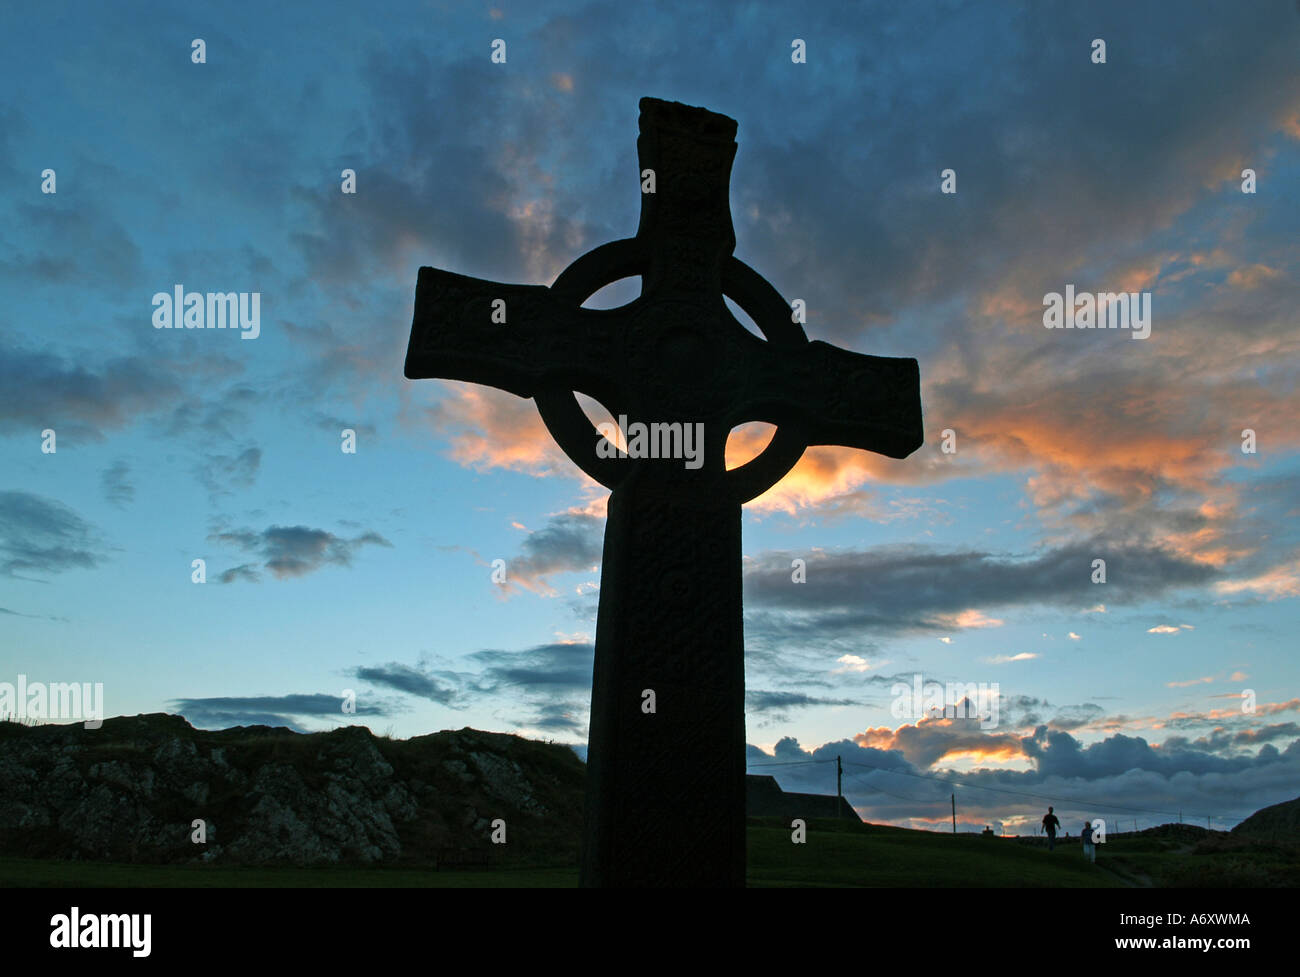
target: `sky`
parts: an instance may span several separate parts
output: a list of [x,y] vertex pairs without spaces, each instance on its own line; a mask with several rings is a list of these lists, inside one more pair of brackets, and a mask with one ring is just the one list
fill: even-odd
[[[858,352],[919,360],[926,444],[904,461],[849,448],[810,448],[787,478],[743,509],[749,772],[773,774],[787,790],[833,791],[840,756],[846,795],[866,820],[949,831],[954,792],[959,828],[1032,832],[1050,803],[1072,834],[1086,816],[1123,828],[1183,818],[1222,827],[1295,794],[1300,778],[1300,520],[1300,289],[1300,7],[1290,0],[1186,3],[531,3],[101,4],[52,2],[0,12],[0,291],[0,681],[102,683],[106,715],[178,712],[199,728],[270,723],[308,732],[356,723],[399,737],[470,726],[585,747],[606,493],[562,455],[529,400],[470,383],[402,378],[418,268],[427,265],[494,281],[545,285],[590,248],[634,234],[639,213],[638,100],[647,95],[720,111],[739,122],[730,196],[739,257],[806,310],[806,334]],[[1065,290],[1149,295],[1151,331],[1044,328],[1044,296]],[[158,293],[257,293],[259,331],[155,328]],[[970,682],[984,691],[975,713],[926,709],[909,690]],[[752,458],[773,430],[753,424],[732,431],[727,461]],[[587,301],[608,308],[638,294],[626,281]]]

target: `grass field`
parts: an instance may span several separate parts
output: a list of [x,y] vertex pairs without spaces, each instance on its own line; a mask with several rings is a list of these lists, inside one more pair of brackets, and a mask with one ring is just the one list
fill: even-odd
[[425,868],[297,867],[169,866],[32,860],[0,857],[0,887],[259,888],[535,888],[576,887],[578,880],[577,868],[477,870],[440,872]]
[[1217,836],[1193,843],[1184,840],[1137,835],[1116,837],[1103,848],[1107,867],[1131,885],[1167,888],[1247,888],[1300,887],[1300,848],[1293,844],[1275,844],[1248,838]]
[[[809,822],[806,844],[793,844],[789,825],[779,819],[750,819],[748,829],[748,884],[752,887],[1011,887],[1016,888],[1171,887],[1263,887],[1300,885],[1300,849],[1223,837],[1197,839],[1175,831],[1114,836],[1099,848],[1097,865],[1086,864],[1074,839],[1060,842],[1053,853],[1040,843],[923,831],[831,820]],[[543,867],[508,864],[488,869],[439,871],[426,867],[246,867],[222,865],[162,865],[40,860],[0,857],[0,887],[371,888],[574,888],[579,880],[576,866]]]
[[[1077,849],[1060,848],[1054,853],[1004,840],[829,821],[812,821],[805,844],[792,844],[789,826],[752,822],[748,830],[750,887],[1105,887],[1125,884],[1110,872],[1084,863]],[[440,872],[425,868],[170,866],[0,858],[0,886],[9,887],[337,887],[449,888],[460,887],[576,887],[577,867],[517,868]]]
[[806,845],[792,845],[789,827],[750,826],[748,833],[748,879],[751,887],[1112,887],[1124,885],[1114,874],[1085,862],[1078,849],[1059,848],[1054,852],[1009,841],[966,834],[953,835],[873,825],[862,826],[833,822],[811,822]]

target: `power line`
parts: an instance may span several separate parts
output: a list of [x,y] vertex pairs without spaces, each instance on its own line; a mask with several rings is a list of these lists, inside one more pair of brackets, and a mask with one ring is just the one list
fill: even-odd
[[795,761],[764,763],[747,763],[746,767],[788,766],[791,765],[802,765],[835,762],[832,760],[808,760],[804,761]]
[[898,799],[918,804],[931,803],[933,799],[927,798],[915,798],[899,795],[873,784],[868,784],[864,785],[858,785],[864,789],[876,791]]

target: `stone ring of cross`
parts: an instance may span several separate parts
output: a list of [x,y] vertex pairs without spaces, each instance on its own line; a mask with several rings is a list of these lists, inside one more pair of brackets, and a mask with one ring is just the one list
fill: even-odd
[[[659,302],[644,296],[615,310],[582,310],[600,320],[605,312],[612,330],[626,322],[622,345],[629,359],[649,364],[637,386],[649,389],[663,419],[708,417],[714,422],[705,426],[705,464],[715,476],[724,456],[726,437],[734,423],[747,421],[745,403],[730,400],[756,378],[746,377],[744,347],[765,345],[736,321],[719,299],[708,311],[691,302]],[[596,431],[571,390],[551,387],[538,390],[533,397],[549,432],[574,463],[607,488],[615,489],[632,470],[626,459],[600,456],[595,448],[602,435]],[[808,345],[807,337],[790,312],[790,307],[772,285],[739,260],[729,255],[722,264],[720,292],[748,314],[772,346],[786,349]],[[604,244],[574,261],[550,287],[557,300],[575,309],[606,285],[624,278],[646,275],[652,261],[644,238],[636,237]],[[722,490],[735,501],[744,502],[763,493],[792,469],[807,446],[798,425],[788,418],[757,457],[725,473]],[[675,304],[682,312],[671,315]]]

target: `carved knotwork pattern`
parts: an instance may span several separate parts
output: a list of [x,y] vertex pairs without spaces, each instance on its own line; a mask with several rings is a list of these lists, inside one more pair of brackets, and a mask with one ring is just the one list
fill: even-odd
[[661,209],[660,218],[662,229],[669,235],[684,233],[695,235],[708,234],[724,241],[733,235],[729,209],[729,176],[735,149],[735,145],[703,142],[677,132],[661,130],[657,136],[658,157],[655,165]]
[[[728,409],[745,383],[745,363],[731,328],[717,314],[711,315],[697,304],[684,302],[659,302],[645,307],[633,320],[626,334],[626,361],[634,366],[641,409],[649,415],[638,419],[650,422],[681,418],[700,420]],[[698,355],[684,358],[664,356],[663,343],[684,342],[697,349]]]
[[909,391],[908,374],[894,364],[872,367],[863,365],[863,359],[828,346],[819,346],[815,348],[815,364],[811,375],[805,378],[808,385],[802,392],[807,395],[806,403],[814,407],[816,412],[829,420],[856,423],[879,421],[886,418],[902,419],[915,401],[915,391]]
[[637,580],[646,581],[635,613],[643,626],[660,639],[641,651],[647,672],[667,675],[676,681],[688,681],[696,688],[721,690],[725,674],[721,664],[728,652],[716,642],[725,631],[735,610],[728,599],[728,587],[715,578],[730,571],[736,559],[729,536],[719,537],[717,512],[711,509],[693,511],[672,503],[647,501],[637,508],[638,518],[633,530]]
[[[437,275],[427,287],[428,317],[422,324],[424,331],[418,348],[428,357],[457,354],[500,364],[505,369],[537,373],[548,369],[563,373],[565,368],[610,369],[613,364],[608,363],[609,331],[584,316],[580,310],[563,308],[545,289],[535,287],[501,286],[459,276]],[[493,323],[493,300],[502,299],[506,304],[506,322]]]
[[[743,775],[743,738],[737,725],[743,706],[743,671],[737,669],[743,650],[739,597],[739,542],[728,527],[732,518],[739,533],[738,516],[713,507],[691,508],[668,497],[638,496],[635,521],[629,529],[628,559],[643,587],[625,597],[621,646],[615,649],[630,705],[620,740],[638,762],[621,768],[618,778],[618,823],[622,826],[615,858],[635,864],[635,874],[663,882],[699,876],[701,866],[725,860],[733,827],[713,809],[720,787]],[[645,687],[656,688],[660,713],[651,720],[637,712],[635,695]],[[667,832],[675,839],[668,849],[653,843]],[[671,798],[661,796],[666,785],[671,785]]]
[[672,239],[664,242],[662,247],[658,249],[659,261],[655,269],[655,281],[653,297],[670,299],[677,295],[698,297],[719,289],[719,248],[716,243],[695,239]]

